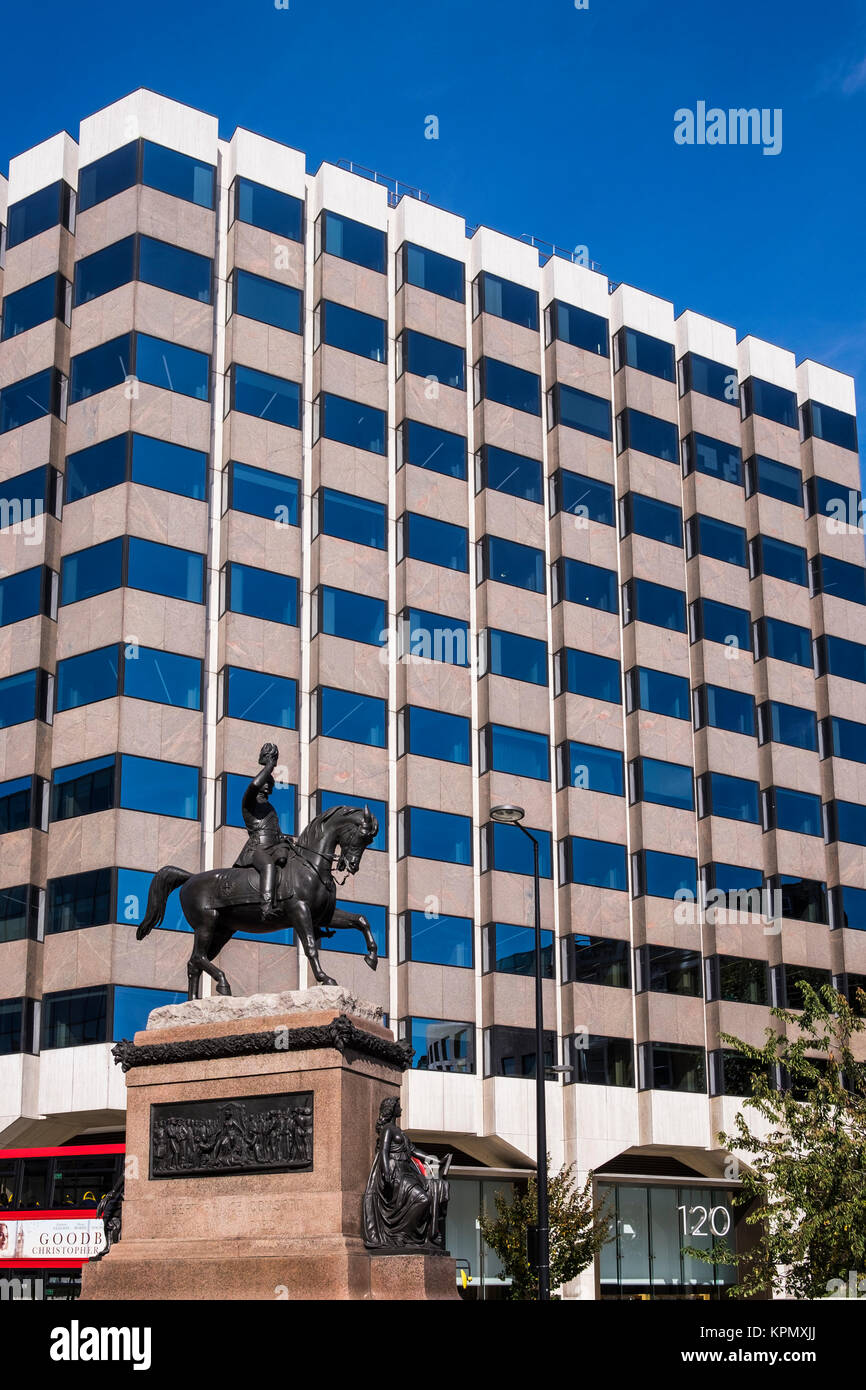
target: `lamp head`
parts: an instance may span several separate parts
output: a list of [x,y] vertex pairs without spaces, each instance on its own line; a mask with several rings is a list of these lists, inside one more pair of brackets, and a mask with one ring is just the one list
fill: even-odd
[[522,821],[525,814],[524,808],[514,805],[502,805],[491,808],[490,815],[491,820],[501,823],[509,823],[513,824]]

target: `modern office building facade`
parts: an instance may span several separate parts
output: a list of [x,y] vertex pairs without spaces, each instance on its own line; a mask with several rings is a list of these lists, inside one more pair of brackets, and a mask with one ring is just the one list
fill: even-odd
[[[594,1170],[615,1214],[616,1237],[572,1291],[583,1297],[715,1293],[731,1273],[680,1255],[728,1230],[737,1169],[715,1137],[730,1126],[747,1084],[721,1033],[761,1042],[773,1002],[796,1007],[798,979],[851,990],[866,977],[866,591],[852,379],[652,296],[434,206],[417,194],[329,163],[309,175],[302,153],[241,129],[220,140],[216,118],[141,90],[12,160],[0,187],[2,334],[0,341],[0,1146],[36,1146],[123,1136],[124,1086],[111,1043],[143,1026],[151,1006],[185,997],[189,942],[174,894],[163,927],[136,942],[152,873],[169,862],[191,871],[232,863],[244,841],[239,800],[265,740],[280,744],[276,807],[288,832],[332,804],[370,804],[381,829],[339,900],[363,903],[382,954],[374,975],[345,933],[324,942],[328,972],[378,1004],[417,1051],[405,1083],[404,1124],[419,1139],[456,1151],[448,1240],[483,1296],[500,1291],[498,1264],[479,1244],[474,1218],[498,1186],[525,1179],[535,1163],[532,852],[516,828],[490,822],[491,806],[517,801],[540,842],[549,1060],[548,1123],[552,1161]],[[219,958],[237,995],[310,984],[305,955],[284,935],[232,940]]]

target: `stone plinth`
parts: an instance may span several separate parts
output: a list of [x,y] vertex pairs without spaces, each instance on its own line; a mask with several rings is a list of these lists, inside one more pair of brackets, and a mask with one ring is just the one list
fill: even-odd
[[[374,1007],[338,996],[333,987],[303,992],[303,1007],[297,1008],[299,994],[202,1001],[155,1011],[160,1016],[116,1050],[127,1071],[127,1167],[121,1241],[101,1260],[83,1267],[83,1299],[456,1299],[456,1262],[446,1256],[379,1256],[366,1251],[361,1236],[361,1204],[375,1148],[375,1125],[381,1100],[398,1092],[405,1060],[390,1031],[376,1020]],[[182,1130],[178,1160],[152,1132],[165,1115],[219,1113],[227,1102],[233,1115],[285,1105],[289,1094],[313,1110],[310,1161],[288,1169],[265,1147],[255,1161],[250,1145],[237,1147],[250,1161],[246,1171],[217,1170],[187,1176],[183,1169],[205,1150],[185,1148]],[[172,1176],[156,1176],[173,1163]],[[224,1140],[224,1155],[234,1141]]]

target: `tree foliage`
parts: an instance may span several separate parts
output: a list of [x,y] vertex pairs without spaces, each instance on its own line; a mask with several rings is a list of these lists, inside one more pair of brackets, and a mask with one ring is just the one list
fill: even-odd
[[[593,1206],[591,1172],[582,1188],[578,1187],[573,1164],[551,1175],[548,1156],[548,1187],[550,1242],[550,1287],[553,1291],[562,1284],[575,1278],[592,1263],[594,1257],[609,1237],[608,1221],[602,1214],[603,1202]],[[480,1217],[481,1236],[502,1261],[505,1272],[512,1280],[510,1295],[512,1299],[529,1300],[537,1298],[538,1286],[536,1269],[530,1264],[527,1251],[527,1228],[537,1223],[537,1181],[533,1175],[524,1191],[516,1191],[510,1201],[506,1193],[497,1191],[494,1195],[496,1217],[485,1214]]]
[[[789,1298],[820,1299],[849,1283],[850,1272],[866,1270],[866,1064],[856,1060],[851,1048],[852,1038],[866,1029],[866,1024],[844,997],[828,985],[817,991],[800,981],[804,1007],[800,1014],[777,1008],[770,1011],[786,1025],[783,1034],[767,1028],[765,1045],[759,1049],[729,1035],[721,1035],[724,1043],[753,1063],[752,1095],[744,1100],[732,1133],[719,1133],[719,1143],[743,1157],[742,1188],[734,1202],[749,1207],[744,1219],[757,1233],[754,1248],[739,1255],[717,1244],[712,1254],[690,1249],[692,1256],[737,1265],[738,1283],[728,1291],[737,1298],[769,1290]],[[787,1088],[775,1090],[772,1079],[781,1067]],[[761,1119],[754,1129],[749,1124],[751,1110]],[[866,995],[858,990],[859,1008],[866,1006]]]

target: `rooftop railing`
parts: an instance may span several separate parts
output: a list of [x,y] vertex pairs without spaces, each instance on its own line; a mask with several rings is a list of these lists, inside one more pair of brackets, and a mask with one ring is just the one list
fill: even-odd
[[337,161],[337,166],[349,172],[386,188],[389,206],[396,207],[402,197],[409,196],[425,203],[429,201],[429,193],[417,187],[413,186],[347,159],[341,159]]

